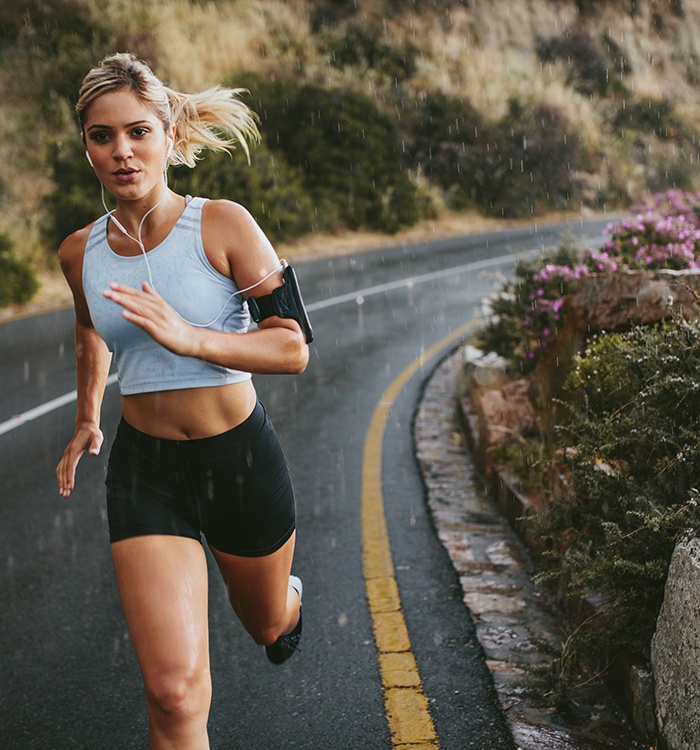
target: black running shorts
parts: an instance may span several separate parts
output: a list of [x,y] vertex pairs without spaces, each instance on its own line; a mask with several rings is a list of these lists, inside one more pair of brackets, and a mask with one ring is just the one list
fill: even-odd
[[166,440],[142,433],[121,420],[110,454],[106,481],[108,514],[111,542],[142,535],[161,534],[182,536],[200,540],[203,532],[209,545],[222,552],[251,557],[264,556],[276,551],[289,539],[295,528],[295,499],[286,461],[277,434],[262,405],[258,403],[252,413],[242,424],[223,434],[196,440]]

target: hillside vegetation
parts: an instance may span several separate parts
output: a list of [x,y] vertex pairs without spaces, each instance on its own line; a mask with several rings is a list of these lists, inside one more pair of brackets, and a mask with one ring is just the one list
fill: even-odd
[[698,189],[696,136],[700,131],[699,86],[700,3],[695,0],[496,0],[486,3],[469,0],[177,0],[28,0],[3,3],[0,12],[0,233],[13,250],[1,256],[52,269],[56,247],[65,234],[103,212],[95,179],[85,160],[72,111],[75,94],[86,70],[110,51],[129,50],[146,60],[169,85],[189,92],[220,83],[249,88],[251,106],[260,114],[263,139],[248,165],[242,154],[211,156],[196,170],[172,170],[171,181],[181,190],[236,199],[245,204],[276,242],[310,233],[368,229],[389,234],[447,212],[470,212],[502,218],[541,216],[551,211],[613,211],[667,187]]

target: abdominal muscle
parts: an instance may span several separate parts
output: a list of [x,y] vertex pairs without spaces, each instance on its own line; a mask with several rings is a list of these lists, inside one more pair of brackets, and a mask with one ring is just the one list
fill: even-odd
[[258,398],[251,380],[237,383],[221,386],[144,393],[122,397],[122,410],[125,421],[137,430],[156,437],[175,440],[183,440],[203,438],[221,434],[241,424],[252,412]]

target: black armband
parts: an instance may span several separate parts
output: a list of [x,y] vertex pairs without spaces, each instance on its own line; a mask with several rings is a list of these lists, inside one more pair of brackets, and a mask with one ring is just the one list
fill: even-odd
[[274,316],[295,319],[301,327],[307,344],[311,343],[313,339],[313,332],[303,301],[295,272],[290,265],[286,265],[283,272],[283,284],[274,290],[271,294],[256,298],[248,298],[247,302],[252,319],[257,323],[269,317]]

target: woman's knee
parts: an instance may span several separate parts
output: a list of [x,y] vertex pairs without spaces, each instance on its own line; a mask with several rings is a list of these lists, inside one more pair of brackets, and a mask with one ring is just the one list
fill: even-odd
[[273,620],[262,622],[257,619],[253,622],[242,621],[246,630],[253,639],[257,645],[265,646],[273,644],[284,631],[283,618],[277,618]]
[[198,667],[170,669],[149,675],[143,675],[150,717],[160,724],[166,724],[174,728],[183,726],[207,719],[211,702],[212,689],[209,668],[196,666]]

